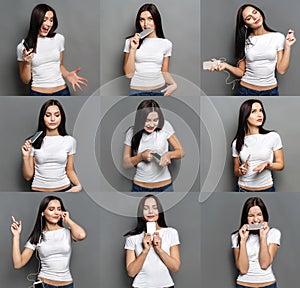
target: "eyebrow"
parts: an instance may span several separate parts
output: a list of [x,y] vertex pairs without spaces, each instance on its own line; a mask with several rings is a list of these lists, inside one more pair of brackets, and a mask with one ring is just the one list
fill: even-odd
[[[245,19],[252,16],[253,15],[249,14],[243,19]],[[254,9],[250,12],[253,13],[255,11],[256,11],[258,10]]]

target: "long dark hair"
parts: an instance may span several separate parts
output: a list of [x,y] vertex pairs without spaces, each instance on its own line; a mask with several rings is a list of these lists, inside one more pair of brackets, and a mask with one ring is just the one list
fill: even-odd
[[263,120],[262,125],[258,127],[259,129],[259,134],[266,134],[272,131],[268,130],[267,130],[263,128],[263,126],[266,120],[266,114],[264,109],[263,104],[260,100],[256,99],[249,99],[245,101],[244,101],[240,107],[239,114],[238,126],[236,134],[232,142],[236,139],[236,149],[239,154],[244,144],[244,139],[246,134],[248,130],[248,124],[247,120],[251,113],[253,103],[258,103],[261,105],[263,114]]
[[[142,5],[139,10],[136,17],[135,23],[135,27],[136,31],[135,33],[139,33],[143,31],[143,30],[140,24],[140,17],[141,13],[147,11],[152,15],[155,26],[156,34],[158,38],[165,38],[162,26],[162,23],[161,16],[158,10],[157,6],[151,3],[147,3],[143,5]],[[141,45],[144,39],[140,39],[138,48],[138,50]],[[128,37],[126,38],[130,38],[134,36],[135,35],[132,35]]]
[[164,125],[164,117],[160,108],[159,104],[155,101],[151,99],[152,100],[145,100],[140,103],[138,107],[136,112],[134,125],[133,130],[133,136],[131,142],[131,156],[133,156],[137,154],[138,149],[140,142],[141,139],[144,132],[144,128],[145,124],[148,114],[152,112],[157,112],[158,114],[159,120],[158,127],[154,130],[157,131],[161,130]]
[[39,32],[39,31],[43,23],[45,15],[50,10],[53,14],[53,25],[48,33],[46,37],[47,37],[51,38],[55,36],[55,29],[56,31],[58,25],[58,21],[55,10],[53,8],[46,4],[38,4],[38,5],[34,7],[31,14],[29,30],[25,40],[28,44],[31,49],[32,47],[35,53],[36,51],[37,40]]
[[68,135],[66,129],[65,125],[66,121],[66,117],[65,113],[61,104],[58,100],[54,99],[49,99],[49,100],[45,102],[42,106],[40,110],[38,123],[38,127],[37,131],[43,131],[43,132],[39,138],[33,143],[33,147],[36,149],[40,149],[42,143],[44,138],[46,135],[46,127],[44,119],[44,117],[49,106],[56,106],[59,108],[61,116],[61,121],[59,126],[58,127],[58,131],[59,135],[63,136]]
[[[42,233],[46,225],[46,223],[45,216],[42,216],[42,214],[46,209],[48,206],[50,201],[54,200],[58,200],[60,203],[61,207],[61,211],[66,211],[66,210],[61,199],[60,198],[56,196],[51,195],[43,198],[39,206],[39,207],[35,224],[33,229],[28,239],[29,240],[31,244],[35,244],[39,243],[42,239]],[[62,217],[60,220],[58,221],[58,225],[62,227],[63,227]]]
[[[264,221],[267,222],[269,221],[269,215],[266,206],[261,198],[257,197],[251,197],[246,200],[242,209],[241,219],[239,229],[245,224],[248,224],[248,215],[249,211],[252,207],[257,206],[261,209]],[[240,243],[240,234],[238,237],[238,243]],[[233,233],[233,234],[238,232],[238,230],[234,232]]]
[[258,7],[252,4],[243,4],[238,10],[236,18],[236,23],[235,44],[235,56],[237,60],[241,60],[244,59],[245,55],[245,45],[250,44],[251,44],[247,39],[252,32],[253,30],[247,26],[245,22],[242,14],[246,7],[252,7],[258,11],[262,15],[263,21],[263,26],[265,30],[271,32],[275,32],[275,30],[271,29],[266,23],[266,18],[264,12]]
[[158,218],[157,223],[160,227],[168,227],[165,220],[163,209],[161,203],[157,197],[151,194],[149,194],[144,197],[143,197],[139,203],[137,213],[137,226],[132,230],[123,235],[128,236],[137,235],[143,232],[146,232],[146,221],[143,213],[145,201],[149,198],[151,198],[155,199],[157,206],[159,214]]

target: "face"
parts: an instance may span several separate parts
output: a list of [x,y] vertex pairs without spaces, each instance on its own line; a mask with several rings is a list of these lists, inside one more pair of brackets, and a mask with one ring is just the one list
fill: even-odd
[[261,210],[259,206],[254,206],[249,209],[248,214],[247,221],[248,219],[248,224],[255,224],[264,222],[263,215]]
[[46,37],[51,29],[53,25],[53,20],[54,16],[52,11],[47,11],[44,17],[44,19],[39,31],[39,37]]
[[158,220],[159,214],[159,213],[156,201],[155,199],[150,197],[151,198],[147,198],[144,204],[143,213],[143,215],[144,217],[147,222],[155,222]]
[[251,112],[247,120],[248,124],[248,126],[257,127],[261,126],[263,122],[264,117],[263,113],[263,109],[261,105],[258,103],[253,103],[252,106]]
[[260,12],[254,8],[250,6],[249,6],[245,8],[242,14],[243,18],[245,23],[248,27],[253,29],[261,27],[263,23],[263,18]]
[[144,130],[149,133],[152,133],[158,126],[159,122],[159,118],[158,113],[153,111],[154,112],[150,112],[147,117],[146,120],[144,127]]
[[46,111],[44,117],[44,122],[47,129],[53,131],[53,130],[57,129],[61,122],[61,114],[59,109],[58,106],[54,105],[50,106],[49,106]]
[[141,27],[143,30],[151,28],[155,30],[155,24],[152,16],[150,12],[149,11],[145,11],[140,14],[140,18],[139,22]]
[[48,205],[44,212],[44,216],[46,220],[46,222],[53,224],[57,224],[61,217],[61,212],[62,214],[60,201],[56,200],[51,200],[48,204]]

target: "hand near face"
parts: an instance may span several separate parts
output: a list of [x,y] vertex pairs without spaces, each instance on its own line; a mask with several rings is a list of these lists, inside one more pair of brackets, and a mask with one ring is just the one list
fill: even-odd
[[248,226],[248,224],[245,224],[240,228],[239,233],[241,240],[245,241],[247,240],[249,235],[249,231],[247,230]]
[[24,50],[23,48],[22,57],[25,62],[30,63],[32,60],[34,56],[33,49],[34,48],[30,48],[30,49],[28,52],[25,48]]
[[270,228],[268,225],[268,222],[263,222],[262,225],[262,227],[259,232],[261,238],[262,237],[266,237],[268,232],[269,232]]
[[149,250],[151,247],[152,243],[151,238],[151,234],[147,233],[145,233],[144,237],[142,241],[142,242],[144,249]]
[[23,156],[30,156],[31,151],[32,149],[32,145],[30,141],[31,140],[26,140],[24,144],[22,145],[21,149]]
[[153,237],[153,245],[155,250],[161,249],[162,240],[159,234],[159,232],[154,232]]
[[139,45],[140,37],[138,33],[137,33],[131,38],[130,39],[130,47],[132,50],[136,50]]
[[70,219],[70,217],[69,212],[65,211],[63,211],[62,210],[61,215],[62,220],[66,225]]
[[171,164],[171,159],[168,152],[165,152],[162,156],[159,163],[160,166],[169,166],[167,165]]
[[15,236],[20,235],[20,234],[22,230],[22,225],[21,221],[14,220],[16,219],[12,216],[12,221],[13,221],[11,225],[11,231],[14,237]]
[[296,39],[294,35],[294,30],[290,29],[289,30],[286,36],[285,46],[286,45],[290,47],[296,42]]

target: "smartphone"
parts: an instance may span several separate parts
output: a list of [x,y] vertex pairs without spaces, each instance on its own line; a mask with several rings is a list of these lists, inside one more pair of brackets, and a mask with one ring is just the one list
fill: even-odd
[[33,144],[40,136],[43,132],[44,131],[37,131],[30,139],[31,144]]
[[151,236],[153,235],[156,230],[156,222],[148,222],[146,223],[147,233],[151,234]]
[[44,286],[42,282],[42,281],[39,280],[39,281],[34,282],[33,285],[34,288],[44,288]]
[[[23,41],[23,45],[28,53],[30,50],[30,48],[27,42],[25,40]],[[29,56],[32,52],[32,51],[28,54]]]
[[161,157],[158,153],[154,152],[150,153],[152,156],[159,160],[161,159]]
[[260,223],[256,223],[258,224],[249,224],[247,230],[249,231],[256,230],[260,230],[262,228],[262,224]]
[[211,68],[211,67],[215,67],[221,63],[221,61],[219,60],[215,60],[213,61],[204,61],[203,64],[203,70],[207,70]]

